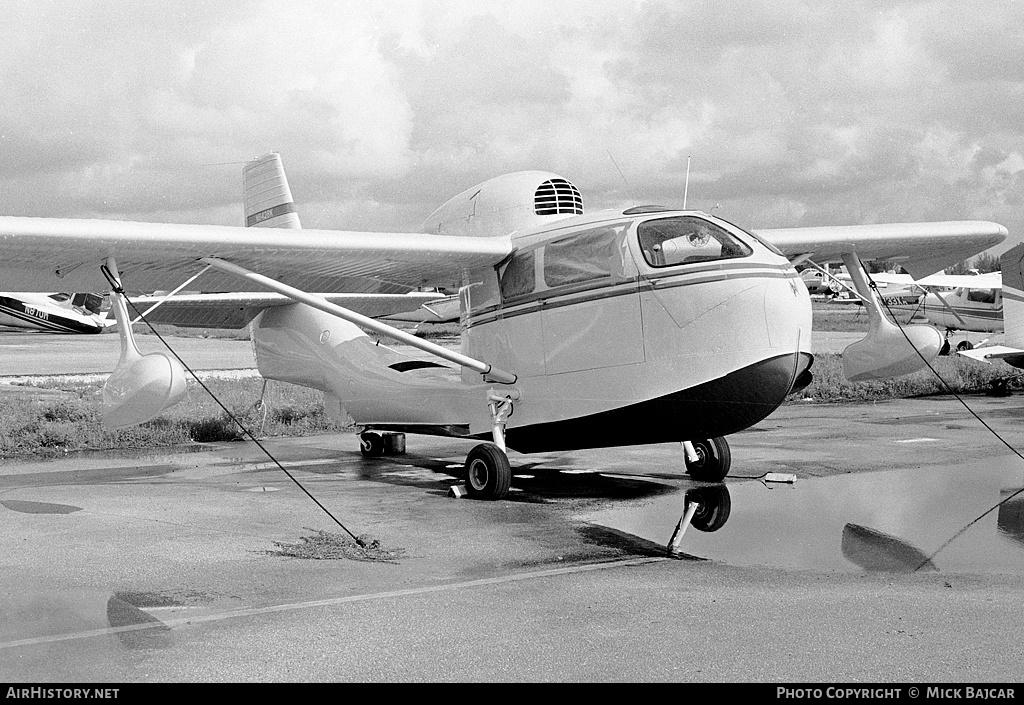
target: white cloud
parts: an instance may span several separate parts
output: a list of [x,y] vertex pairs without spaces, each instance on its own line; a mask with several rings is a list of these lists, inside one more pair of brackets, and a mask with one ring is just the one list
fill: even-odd
[[236,222],[239,161],[280,150],[308,225],[394,230],[412,227],[446,197],[498,173],[525,168],[552,169],[577,182],[591,208],[635,201],[680,204],[687,157],[693,157],[689,206],[713,207],[751,227],[901,218],[1001,217],[1014,231],[1024,218],[1012,208],[1022,200],[1019,160],[1024,110],[1024,60],[1020,51],[1022,9],[994,0],[963,6],[947,0],[932,2],[596,2],[409,0],[402,2],[117,2],[7,2],[0,60],[0,212]]

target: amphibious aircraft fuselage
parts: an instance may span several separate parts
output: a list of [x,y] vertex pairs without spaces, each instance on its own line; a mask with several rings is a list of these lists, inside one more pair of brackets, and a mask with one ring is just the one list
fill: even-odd
[[[770,414],[795,386],[809,380],[811,309],[807,291],[787,259],[753,235],[725,221],[697,212],[642,208],[569,218],[512,235],[514,253],[504,264],[465,271],[461,297],[462,352],[516,374],[514,412],[506,421],[507,446],[523,452],[648,443],[722,436],[748,427]],[[480,384],[478,374],[466,369],[457,385],[432,363],[410,364],[349,323],[302,306],[263,312],[253,331],[261,373],[321,389],[333,395],[360,426],[488,438],[492,427],[484,395],[497,385]]]

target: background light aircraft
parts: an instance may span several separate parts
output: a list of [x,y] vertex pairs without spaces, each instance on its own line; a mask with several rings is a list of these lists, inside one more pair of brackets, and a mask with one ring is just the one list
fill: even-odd
[[939,273],[917,280],[908,275],[880,274],[871,275],[874,281],[916,288],[925,293],[924,300],[919,304],[894,303],[889,306],[895,310],[918,312],[933,324],[951,331],[956,330],[979,332],[999,332],[1003,330],[1002,277],[1000,271],[977,275],[950,275]]
[[0,292],[0,326],[63,333],[101,333],[115,322],[106,318],[103,309],[103,295],[88,294],[13,292]]
[[1003,308],[1002,313],[1004,335],[1003,344],[982,346],[960,351],[960,354],[982,362],[988,362],[992,359],[1000,359],[1012,366],[1024,369],[1024,245],[1018,245],[1008,250],[1000,257],[1001,279],[1001,287],[998,291]]
[[[262,309],[249,325],[261,375],[324,391],[326,404],[342,406],[358,425],[364,455],[383,453],[382,431],[428,433],[480,440],[465,461],[468,494],[493,500],[508,492],[512,474],[506,448],[529,452],[682,441],[687,470],[697,479],[722,480],[732,458],[725,436],[751,426],[773,412],[791,391],[809,383],[811,362],[811,301],[793,262],[842,260],[869,306],[869,334],[844,352],[844,369],[851,380],[903,374],[922,367],[918,353],[934,358],[943,339],[932,326],[895,327],[884,316],[867,283],[859,259],[898,259],[913,274],[923,277],[999,243],[1008,234],[1002,225],[977,221],[803,228],[749,231],[705,213],[649,205],[588,213],[574,184],[551,172],[527,171],[498,176],[456,195],[427,217],[418,234],[301,230],[279,157],[272,153],[244,168],[246,228],[46,218],[0,217],[0,278],[24,289],[52,290],[57,282],[85,291],[110,286],[123,352],[104,390],[104,421],[110,428],[141,423],[180,399],[185,387],[184,371],[172,354],[139,354],[132,337],[123,287],[174,290],[199,274],[203,292],[269,290],[290,299],[289,304]],[[462,347],[457,353],[306,292],[339,291],[372,295],[406,294],[424,286],[459,292]],[[404,342],[424,353],[413,358],[381,345],[366,330]],[[448,374],[451,365],[462,369],[458,380]]]

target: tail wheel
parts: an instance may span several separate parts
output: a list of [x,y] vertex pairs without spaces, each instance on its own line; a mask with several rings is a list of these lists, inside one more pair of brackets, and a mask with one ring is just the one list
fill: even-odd
[[369,458],[382,456],[384,452],[384,439],[380,434],[372,432],[364,432],[359,435],[360,447],[360,451],[363,456]]
[[724,437],[716,437],[711,439],[693,440],[692,444],[698,456],[695,462],[686,461],[687,472],[695,480],[714,482],[721,482],[727,475],[731,466],[731,452],[728,444]]
[[506,495],[510,487],[512,474],[507,455],[496,446],[492,444],[480,444],[471,450],[467,457],[465,464],[465,474],[467,494],[471,497],[477,499],[495,500],[500,499]]
[[965,351],[972,350],[974,346],[970,341],[965,340],[957,344],[957,351]]

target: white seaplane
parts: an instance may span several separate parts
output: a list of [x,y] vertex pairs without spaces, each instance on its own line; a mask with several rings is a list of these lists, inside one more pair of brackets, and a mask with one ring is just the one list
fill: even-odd
[[[508,492],[512,475],[507,448],[525,453],[681,441],[687,470],[696,479],[720,481],[730,469],[730,451],[724,436],[752,426],[773,412],[791,391],[811,381],[811,300],[793,264],[842,260],[862,296],[872,298],[859,258],[896,260],[917,277],[930,274],[1001,242],[1008,232],[999,224],[979,221],[826,227],[749,231],[706,213],[651,206],[586,213],[576,186],[556,174],[532,170],[499,176],[466,190],[430,214],[417,234],[300,229],[278,154],[257,159],[244,169],[246,224],[259,228],[18,217],[0,217],[0,281],[27,290],[110,290],[117,319],[128,320],[125,290],[180,289],[199,274],[195,288],[205,292],[271,291],[283,297],[279,305],[262,308],[249,325],[261,375],[324,391],[326,404],[341,405],[358,425],[364,455],[382,454],[384,432],[439,434],[480,440],[465,460],[466,487],[471,496],[496,500]],[[110,428],[142,423],[177,401],[185,391],[185,373],[173,354],[137,352],[130,326],[118,325],[123,354],[104,389],[104,421]],[[308,292],[329,291],[382,296],[404,295],[423,287],[460,292],[461,352],[446,349]],[[851,380],[905,374],[937,354],[943,337],[931,326],[894,327],[874,301],[868,335],[844,352],[844,367]],[[414,358],[385,347],[365,331],[398,339],[425,354]]]
[[114,319],[105,317],[103,296],[89,293],[58,293],[0,292],[0,326],[59,333],[101,333],[115,323]]

